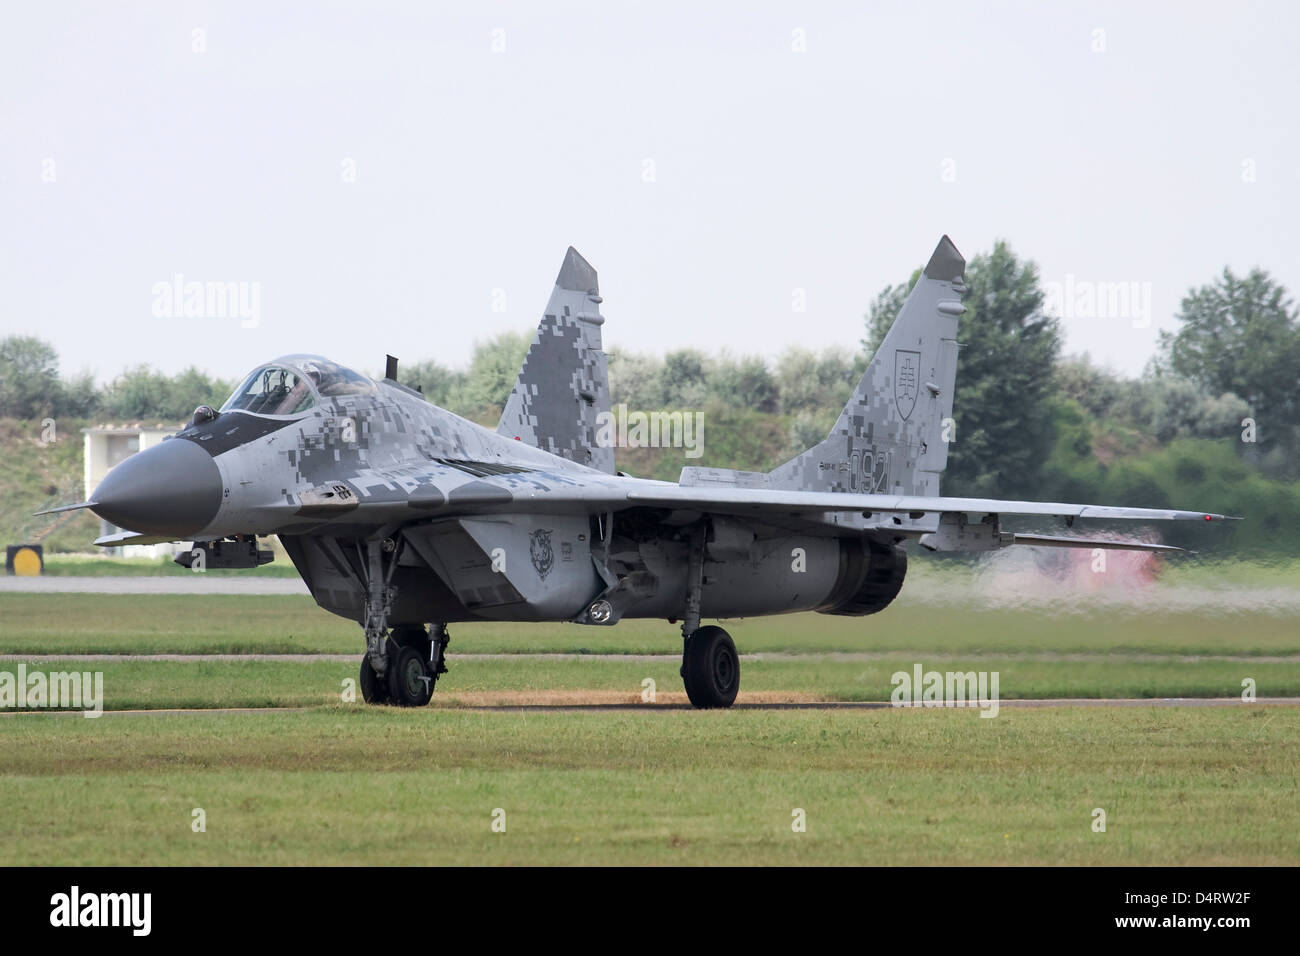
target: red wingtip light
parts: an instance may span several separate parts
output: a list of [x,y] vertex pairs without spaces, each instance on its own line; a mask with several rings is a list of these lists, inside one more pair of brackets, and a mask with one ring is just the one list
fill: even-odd
[[1207,513],[1204,517],[1207,522],[1212,520],[1212,516],[1208,514]]

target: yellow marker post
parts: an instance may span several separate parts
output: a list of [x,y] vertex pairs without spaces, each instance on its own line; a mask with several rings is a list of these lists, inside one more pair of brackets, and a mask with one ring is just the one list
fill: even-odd
[[43,547],[38,545],[7,546],[6,563],[6,569],[10,574],[18,576],[39,576],[43,574]]

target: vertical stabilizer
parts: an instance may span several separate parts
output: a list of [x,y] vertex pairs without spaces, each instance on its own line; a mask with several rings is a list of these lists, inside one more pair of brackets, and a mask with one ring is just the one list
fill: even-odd
[[768,474],[768,487],[819,491],[938,496],[939,476],[946,466],[958,348],[956,340],[958,320],[963,311],[965,261],[946,235],[942,238],[827,439]]
[[613,447],[599,447],[595,438],[601,423],[609,417],[610,405],[606,358],[602,348],[600,302],[596,270],[571,246],[567,251],[551,297],[500,420],[498,433],[530,444],[568,460],[612,474],[615,470]]

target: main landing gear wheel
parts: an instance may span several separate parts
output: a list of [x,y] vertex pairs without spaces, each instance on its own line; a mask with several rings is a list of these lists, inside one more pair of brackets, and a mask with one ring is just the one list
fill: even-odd
[[695,630],[685,642],[681,672],[689,700],[697,708],[729,708],[735,701],[739,687],[739,658],[733,640],[724,629],[714,626],[704,626]]

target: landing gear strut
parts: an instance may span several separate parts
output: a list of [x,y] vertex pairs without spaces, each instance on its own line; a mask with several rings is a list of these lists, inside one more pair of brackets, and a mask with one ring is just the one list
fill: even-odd
[[[390,585],[400,557],[403,540],[399,536],[396,541],[392,538],[372,539],[366,542],[364,552],[360,541],[356,545],[365,588],[365,618],[363,624],[367,646],[366,659],[376,678],[382,681],[386,678],[389,664],[387,633],[389,617],[396,599],[396,589]],[[363,692],[366,680],[363,667]],[[390,555],[386,563],[384,555]]]
[[704,557],[707,529],[702,522],[692,537],[688,572],[686,610],[682,626],[684,643],[681,673],[688,698],[696,708],[729,708],[735,701],[739,687],[739,657],[730,635],[722,628],[715,626],[700,626]]

